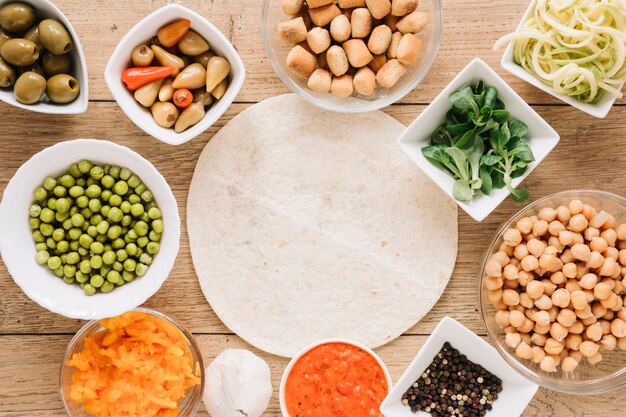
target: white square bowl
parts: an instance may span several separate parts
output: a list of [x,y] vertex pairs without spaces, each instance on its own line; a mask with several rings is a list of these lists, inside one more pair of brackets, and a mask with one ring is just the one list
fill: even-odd
[[[175,4],[170,4],[159,9],[146,17],[134,26],[121,40],[110,58],[105,70],[105,79],[108,87],[117,102],[127,116],[140,128],[148,134],[161,141],[173,145],[180,145],[196,137],[207,129],[221,117],[232,103],[242,87],[245,77],[245,70],[244,65],[236,50],[225,36],[212,24],[202,16],[182,6]],[[169,129],[158,126],[154,120],[149,109],[145,108],[134,99],[133,93],[127,90],[121,79],[123,71],[132,66],[131,57],[131,52],[133,48],[149,41],[151,37],[156,35],[159,28],[178,19],[189,19],[193,30],[207,40],[212,51],[228,60],[232,69],[229,75],[230,82],[225,94],[210,107],[205,116],[200,122],[181,133],[176,133],[173,129]]]
[[[538,88],[564,102],[586,113],[598,118],[603,118],[608,114],[617,98],[609,94],[605,94],[603,98],[596,104],[583,103],[569,96],[557,93],[549,86],[545,84],[521,66],[516,63],[513,56],[514,42],[511,42],[507,47],[501,60],[501,65],[504,69],[512,74]],[[537,1],[533,0],[530,4],[519,24],[516,30],[520,30],[527,18],[533,14]],[[625,83],[622,83],[617,90],[621,90]]]
[[450,317],[444,317],[381,405],[380,410],[385,417],[429,417],[430,413],[422,412],[412,413],[409,406],[402,405],[401,400],[403,395],[428,367],[442,348],[445,342],[449,343],[467,357],[471,361],[481,366],[502,380],[503,390],[493,404],[493,409],[487,413],[487,417],[519,417],[533,397],[538,389],[538,385],[526,380],[507,364],[493,347],[468,329]]
[[[36,11],[38,21],[48,18],[55,19],[59,21],[66,27],[72,38],[73,47],[69,54],[72,62],[72,69],[71,74],[77,81],[80,87],[80,91],[78,97],[73,102],[65,104],[58,104],[50,102],[45,95],[43,100],[37,103],[29,105],[21,103],[16,100],[12,88],[4,88],[0,89],[0,101],[22,109],[38,113],[63,115],[61,114],[81,114],[87,111],[89,98],[89,80],[87,66],[82,45],[78,36],[71,23],[61,10],[48,0],[26,0]],[[12,2],[12,0],[0,0],[0,7]]]
[[[452,175],[431,164],[422,154],[421,149],[429,144],[431,133],[445,121],[446,113],[453,107],[448,97],[460,88],[476,83],[481,80],[498,90],[498,96],[503,102],[513,118],[525,123],[528,127],[528,141],[535,158],[534,162],[529,165],[527,170],[521,177],[513,179],[512,186],[517,187],[552,150],[557,144],[560,138],[559,134],[528,105],[499,75],[480,59],[476,58],[467,65],[417,118],[405,131],[398,140],[399,145],[427,176],[454,200],[452,193],[453,185],[455,181]],[[510,193],[506,187],[499,189],[494,188],[489,196],[478,193],[471,202],[454,201],[476,221],[481,221],[491,213]]]

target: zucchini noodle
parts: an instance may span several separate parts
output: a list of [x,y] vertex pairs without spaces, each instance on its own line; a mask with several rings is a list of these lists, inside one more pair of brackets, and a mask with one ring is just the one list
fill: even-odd
[[518,31],[504,36],[495,43],[494,50],[501,48],[504,44],[514,41],[514,61],[558,93],[572,97],[584,103],[597,103],[606,94],[622,98],[620,88],[626,80],[626,0],[536,0],[534,13],[526,20]]

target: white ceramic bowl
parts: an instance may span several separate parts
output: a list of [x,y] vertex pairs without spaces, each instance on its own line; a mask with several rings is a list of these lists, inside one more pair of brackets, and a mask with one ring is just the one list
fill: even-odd
[[[88,107],[89,93],[89,80],[86,61],[81,43],[78,36],[67,17],[51,2],[47,0],[24,0],[36,10],[38,21],[48,18],[52,18],[58,20],[65,26],[71,35],[73,43],[73,47],[70,53],[73,67],[71,75],[75,77],[80,86],[80,91],[79,95],[73,102],[66,104],[56,104],[48,101],[46,95],[41,102],[30,105],[22,104],[16,100],[12,88],[6,88],[0,89],[0,100],[10,105],[34,112],[49,114],[80,114],[86,112]],[[12,0],[0,0],[0,7],[8,3],[14,2]]]
[[[604,118],[608,113],[616,100],[616,97],[606,94],[598,103],[592,104],[580,102],[569,96],[555,92],[551,87],[545,84],[529,72],[515,62],[513,55],[514,41],[508,45],[501,60],[501,65],[505,70],[560,100],[586,113],[598,118]],[[536,0],[532,0],[529,6],[516,30],[520,29],[529,16],[531,16],[534,12]],[[622,83],[618,89],[621,90],[624,84]]]
[[[498,97],[504,102],[506,109],[510,111],[511,117],[519,120],[528,126],[528,141],[536,160],[529,165],[527,170],[523,176],[513,179],[512,186],[517,187],[552,150],[557,144],[560,138],[559,134],[528,105],[500,76],[481,60],[476,58],[451,81],[448,85],[405,131],[398,140],[399,144],[411,159],[445,192],[453,199],[452,190],[455,179],[451,175],[430,163],[421,153],[421,149],[429,144],[432,132],[445,121],[445,115],[452,107],[449,97],[452,93],[463,87],[477,82],[482,79],[488,85],[495,87],[498,91]],[[499,189],[494,188],[489,196],[478,193],[471,202],[455,202],[477,221],[481,221],[491,213],[510,193],[506,187]]]
[[444,317],[389,394],[382,404],[380,410],[386,417],[429,417],[430,413],[422,412],[412,413],[409,407],[401,403],[402,396],[430,365],[445,343],[448,342],[463,354],[471,361],[481,366],[502,380],[503,389],[498,398],[493,404],[493,409],[486,414],[492,417],[519,417],[533,397],[539,386],[522,377],[501,358],[493,347],[478,336],[450,317]]
[[[179,249],[180,225],[177,202],[165,180],[152,164],[135,152],[125,147],[103,140],[81,139],[59,143],[38,153],[20,167],[5,189],[0,207],[0,254],[15,282],[29,298],[50,311],[72,318],[92,320],[119,315],[142,304],[158,290],[171,271]],[[165,229],[162,235],[160,252],[156,256],[146,275],[114,290],[112,293],[87,296],[78,285],[68,285],[45,267],[37,264],[34,259],[36,251],[29,223],[29,208],[33,201],[32,193],[48,175],[57,175],[67,170],[70,165],[83,159],[87,159],[97,163],[108,163],[128,168],[135,173],[152,192],[156,203],[162,212]]]
[[[244,65],[236,50],[225,36],[212,24],[202,16],[182,6],[175,4],[170,4],[159,9],[146,17],[134,26],[120,41],[109,60],[105,70],[105,79],[108,87],[117,102],[127,116],[140,128],[148,134],[161,141],[173,145],[180,145],[196,137],[207,129],[221,117],[232,103],[242,87],[245,77],[245,70]],[[199,123],[180,133],[176,133],[173,129],[169,129],[158,126],[151,115],[150,110],[145,108],[134,99],[133,93],[127,90],[121,79],[122,72],[132,66],[131,51],[137,46],[147,42],[156,34],[159,28],[178,19],[187,19],[191,20],[191,28],[207,40],[212,51],[228,60],[231,66],[231,71],[229,77],[230,83],[224,96],[210,107],[205,116]]]
[[[310,351],[318,346],[330,343],[343,343],[352,345],[364,351],[373,357],[377,361],[384,373],[390,392],[392,388],[392,379],[385,364],[373,350],[362,344],[349,339],[335,338],[330,339],[324,339],[316,342],[304,348],[295,356],[294,356],[285,369],[281,381],[279,391],[279,400],[281,411],[283,417],[295,417],[288,414],[285,402],[285,388],[288,377],[293,367],[300,358]],[[393,417],[388,415],[385,417]]]
[[337,97],[329,93],[320,93],[310,90],[307,86],[307,80],[294,74],[286,65],[286,59],[291,47],[283,43],[278,35],[277,28],[279,22],[287,21],[291,18],[284,14],[280,6],[281,0],[263,0],[261,21],[263,40],[266,53],[272,65],[279,77],[288,88],[313,105],[332,111],[350,113],[368,112],[383,108],[401,99],[412,91],[422,80],[431,68],[438,51],[443,31],[443,0],[423,0],[419,2],[418,10],[426,14],[428,19],[428,25],[417,35],[423,43],[422,52],[416,66],[408,69],[406,74],[402,77],[394,87],[386,89],[378,87],[371,96],[367,97],[356,95],[345,98]]

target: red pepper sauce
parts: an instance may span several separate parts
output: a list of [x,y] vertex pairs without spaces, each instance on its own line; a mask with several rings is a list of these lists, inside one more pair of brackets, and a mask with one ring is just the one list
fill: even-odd
[[295,364],[288,375],[285,387],[285,403],[289,417],[384,417],[379,410],[380,405],[388,393],[388,385],[385,374],[376,359],[364,350],[346,343],[329,343],[315,347],[300,358]]

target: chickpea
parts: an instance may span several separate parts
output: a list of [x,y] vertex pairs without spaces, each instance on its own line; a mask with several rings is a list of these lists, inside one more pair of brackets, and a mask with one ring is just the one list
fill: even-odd
[[[590,306],[587,304],[584,309],[579,309],[575,310],[576,315],[579,319],[583,320],[588,318],[592,318],[595,320],[595,317],[593,317]],[[583,322],[583,324],[587,325],[584,321]],[[591,321],[593,323],[596,321]]]
[[498,277],[490,277],[488,276],[485,281],[485,285],[488,290],[494,290],[498,289],[502,287],[503,283],[502,279]]
[[524,321],[524,322],[521,327],[518,328],[519,332],[524,333],[528,333],[532,331],[534,327],[535,323],[531,320],[527,318]]
[[585,216],[585,218],[589,220],[594,217],[597,213],[596,209],[590,205],[584,204],[583,207],[583,209],[581,213]]
[[540,311],[535,314],[534,313],[534,318],[533,318],[536,323],[541,326],[545,326],[550,324],[550,316],[548,312],[546,311]]
[[577,277],[579,280],[583,276],[589,272],[589,268],[587,267],[585,263],[578,263],[577,266]]
[[584,330],[584,326],[582,322],[578,320],[576,320],[568,329],[569,332],[575,334],[582,334]]
[[535,238],[531,238],[526,244],[529,251],[532,255],[538,258],[539,257],[543,254],[547,246],[548,245],[544,242],[540,240]]
[[[606,257],[610,257],[617,261],[619,260],[619,251],[617,248],[613,247],[608,247],[603,251],[602,255],[606,258]],[[600,239],[604,239],[602,238],[597,238]]]
[[550,324],[545,325],[541,325],[537,323],[535,323],[535,325],[533,329],[534,333],[532,334],[544,335],[548,334],[550,329]]
[[[579,284],[582,288],[590,290],[594,288],[598,282],[598,278],[595,274],[591,273],[587,273],[579,280]],[[592,298],[593,300],[593,295]]]
[[608,310],[608,309],[601,305],[601,303],[594,303],[591,307],[592,312],[593,316],[597,319],[599,319],[605,316]]
[[622,307],[617,313],[617,317],[622,320],[626,322],[626,307]]
[[569,351],[568,353],[569,357],[576,359],[578,362],[582,361],[584,357],[579,351],[575,350],[573,351]]
[[604,229],[615,229],[617,225],[617,224],[616,220],[614,216],[608,213],[607,214],[607,218],[605,222],[602,226],[601,228]]
[[519,230],[514,228],[509,228],[511,229],[506,230],[503,235],[503,239],[506,244],[511,246],[514,247],[518,245],[522,242],[522,236]]
[[593,237],[590,242],[589,246],[592,251],[600,252],[601,253],[605,251],[608,247],[608,243],[607,242],[604,238],[600,237]]
[[498,261],[502,267],[506,266],[510,261],[510,259],[506,253],[507,252],[501,251],[499,251],[492,255],[491,259]]
[[610,334],[606,334],[608,335],[604,335],[600,341],[600,350],[607,351],[614,351],[617,346],[617,339],[614,335]]
[[571,253],[574,258],[581,261],[585,262],[589,260],[591,255],[591,251],[589,247],[587,245],[580,243],[576,244],[571,247]]
[[614,336],[618,338],[622,338],[626,337],[626,322],[619,318],[617,318],[611,322],[611,332]]
[[532,231],[533,221],[528,217],[524,217],[518,221],[515,227],[518,230],[524,235],[528,234]]
[[615,228],[617,237],[620,240],[626,240],[626,223],[624,223],[619,225]]
[[522,359],[531,359],[532,357],[532,350],[531,348],[526,342],[522,341],[516,348],[515,352],[518,357]]
[[521,327],[524,323],[525,319],[525,315],[521,312],[517,310],[514,310],[510,312],[509,317],[510,324],[516,328]]
[[502,266],[500,262],[492,257],[487,263],[485,267],[485,271],[488,276],[497,277],[501,277],[502,275]]
[[555,284],[548,279],[545,279],[541,281],[541,282],[544,287],[544,294],[548,296],[549,298],[554,293],[557,287]]
[[552,308],[548,310],[548,312],[550,316],[550,321],[553,322],[557,321],[558,314],[560,310],[558,307],[554,306]]
[[[611,280],[610,283],[611,281],[614,285],[613,288],[613,292],[616,294],[621,294],[623,291],[624,290],[623,281],[615,281]],[[606,281],[606,279],[602,281]]]
[[527,247],[526,244],[520,244],[514,248],[513,256],[517,259],[521,261],[524,257],[528,256],[530,252],[529,252]]
[[574,279],[570,279],[566,282],[565,287],[565,289],[572,293],[572,292],[582,290],[582,287],[578,284],[578,280]]
[[611,322],[607,320],[599,320],[598,323],[602,329],[603,335],[607,335],[611,333],[610,328]]
[[511,264],[509,264],[504,267],[502,274],[505,279],[510,280],[514,280],[518,279],[518,275],[519,276],[517,267]]
[[567,249],[564,249],[559,257],[564,264],[570,263],[574,263],[576,260],[572,254],[570,248],[565,248]]
[[596,353],[596,354],[591,357],[588,357],[588,362],[592,365],[594,365],[602,361],[603,357],[601,353],[599,352]]
[[544,335],[548,332],[544,333],[534,333],[531,337],[531,342],[535,345],[543,347],[544,346],[547,339],[547,336]]
[[556,218],[559,221],[564,224],[568,222],[572,215],[571,211],[566,207],[564,206],[558,206],[556,210],[557,215]]
[[507,333],[505,337],[505,341],[506,345],[514,349],[521,343],[521,335],[518,333]]
[[492,304],[496,304],[502,301],[502,297],[503,291],[502,289],[498,289],[496,290],[489,290],[488,293],[488,297],[490,301]]
[[599,323],[590,324],[585,331],[586,338],[592,341],[598,341],[602,338],[603,334],[603,331],[601,326]]
[[533,346],[531,349],[531,358],[530,358],[533,363],[538,364],[542,361],[545,356],[545,352],[541,347],[537,346]]
[[519,285],[517,280],[505,280],[504,282],[503,289],[508,289],[513,290],[517,289],[518,285]]
[[520,264],[523,270],[527,271],[528,272],[533,271],[539,267],[539,262],[538,260],[535,256],[529,255],[522,259]]
[[508,326],[503,329],[505,333],[505,334],[512,333],[516,333],[517,331],[517,329],[513,326]]
[[538,219],[549,223],[557,218],[557,211],[554,209],[550,207],[545,207],[541,209],[540,209],[537,215]]
[[513,252],[514,248],[511,246],[510,246],[503,242],[500,246],[498,251],[502,251],[506,253],[506,255],[510,258],[512,255],[513,257]]
[[553,236],[557,236],[558,237],[560,232],[566,230],[565,226],[559,221],[558,220],[554,220],[549,223],[548,228],[548,233]]
[[617,235],[615,230],[613,229],[608,229],[601,232],[600,237],[604,238],[607,242],[609,246],[615,246],[617,239]]
[[572,231],[575,232],[581,232],[585,230],[589,225],[589,223],[586,217],[582,214],[576,214],[570,218],[567,228]]
[[586,295],[583,291],[577,290],[579,291],[575,291],[570,294],[573,307],[577,310],[581,310],[588,306],[588,303]]
[[539,281],[534,280],[529,282],[526,286],[526,293],[527,293],[529,297],[535,300],[542,296],[544,292],[544,288],[543,284]]
[[571,214],[574,215],[582,212],[584,207],[584,204],[579,200],[576,199],[569,202],[568,207]]
[[600,268],[599,275],[604,276],[609,276],[613,275],[616,265],[617,267],[617,263],[614,258],[606,257],[608,258],[604,258],[603,264]]
[[621,249],[618,254],[618,259],[620,264],[625,265],[626,265],[626,249]]
[[570,301],[570,292],[563,288],[559,289],[558,289],[552,294],[551,299],[553,305],[563,308],[567,307],[569,305]]
[[539,298],[535,300],[535,306],[541,310],[549,310],[552,306],[553,305],[551,299],[548,295],[544,294],[539,297]]
[[550,335],[556,340],[560,342],[562,342],[568,334],[568,331],[566,327],[557,322],[551,324],[550,331]]
[[556,355],[560,354],[564,347],[564,344],[552,338],[548,338],[544,347],[545,352],[548,354],[552,354]]
[[563,264],[562,273],[566,278],[575,278],[577,273],[577,267],[575,263],[571,262]]
[[551,246],[556,247],[559,252],[564,250],[565,248],[566,247],[562,244],[557,236],[550,236],[548,239],[548,245]]
[[555,372],[556,370],[557,363],[553,358],[549,356],[546,356],[541,360],[540,365],[540,369],[545,372]]
[[615,318],[615,314],[612,310],[608,310],[606,315],[604,316],[603,317],[604,320],[613,320],[614,316]]
[[587,261],[586,266],[590,268],[599,268],[603,265],[604,261],[604,257],[601,253],[597,252],[591,252],[590,259]]
[[626,350],[626,337],[622,337],[624,338],[619,338],[617,342],[617,346],[622,350]]
[[567,278],[562,271],[556,271],[550,275],[550,281],[556,285],[560,285],[565,283],[567,282]]
[[599,237],[600,235],[600,231],[597,229],[592,227],[588,227],[583,233],[585,240],[590,241],[595,237]]
[[588,327],[597,323],[597,319],[592,315],[590,315],[590,316],[586,318],[581,320],[583,324],[583,325]]
[[495,317],[496,323],[502,328],[509,326],[511,324],[510,322],[509,315],[510,315],[509,311],[504,311],[500,310],[502,311],[497,311]]
[[520,296],[520,305],[528,309],[532,308],[534,307],[534,303],[533,299],[530,298],[527,293],[521,293]]
[[594,216],[593,217],[589,222],[589,226],[596,228],[602,228],[603,225],[609,221],[609,217],[610,215],[606,212],[602,210],[602,211]]
[[568,309],[563,309],[558,313],[557,320],[558,322],[565,327],[569,328],[574,325],[577,319],[576,315],[572,310]]
[[537,237],[541,237],[547,234],[548,232],[548,222],[544,220],[538,220],[533,224],[532,233],[533,235]]
[[518,272],[518,281],[520,285],[525,286],[534,279],[534,275],[529,272],[522,270]]
[[519,293],[516,291],[511,289],[507,289],[503,291],[502,298],[503,302],[507,305],[511,306],[515,306],[519,304],[520,300]]
[[599,345],[591,341],[583,341],[580,345],[579,350],[584,356],[588,358],[592,357],[597,353],[599,349]]
[[581,344],[583,340],[581,336],[577,334],[569,334],[565,337],[564,342],[566,347],[571,350],[578,350],[580,345]]
[[575,359],[571,357],[568,357],[564,358],[561,365],[564,372],[573,372],[576,368],[578,365],[578,361]]

